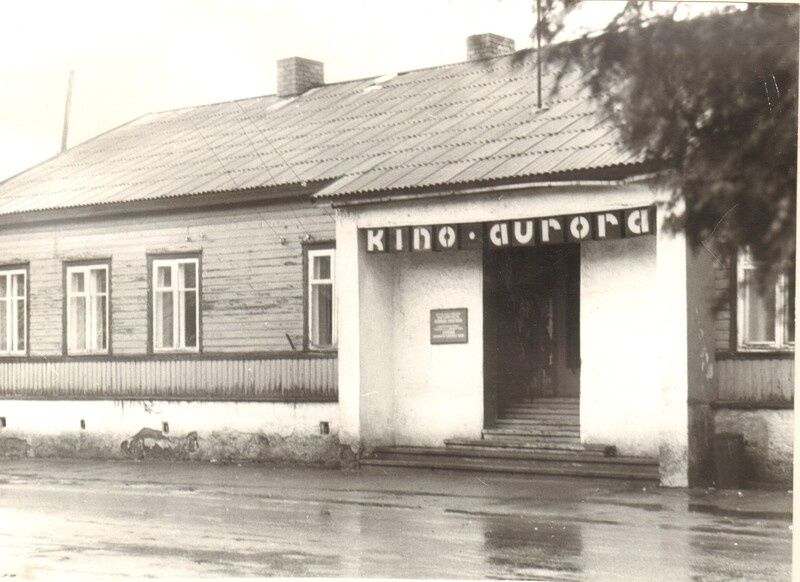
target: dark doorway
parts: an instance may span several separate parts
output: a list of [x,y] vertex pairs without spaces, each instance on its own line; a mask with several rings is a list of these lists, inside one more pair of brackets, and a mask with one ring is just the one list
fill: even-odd
[[484,254],[484,380],[486,426],[493,426],[497,411],[519,401],[541,398],[579,397],[580,390],[580,249],[577,243],[544,247],[486,250]]

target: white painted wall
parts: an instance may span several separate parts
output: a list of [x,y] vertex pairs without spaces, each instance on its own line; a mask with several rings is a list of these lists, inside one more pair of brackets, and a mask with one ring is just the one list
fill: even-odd
[[657,365],[654,371],[658,374],[661,393],[660,407],[661,411],[659,457],[661,485],[686,488],[689,484],[689,396],[687,289],[687,246],[684,234],[668,232],[664,227],[667,211],[665,206],[658,206],[657,265],[656,283],[658,291],[654,324],[659,331],[657,350]]
[[[245,432],[262,431],[287,436],[306,436],[319,434],[319,421],[329,421],[331,434],[337,432],[339,422],[338,403],[238,402],[115,401],[107,400],[93,401],[1,400],[0,405],[0,416],[6,417],[7,427],[0,430],[0,436],[7,436],[16,431],[52,435],[70,431],[92,433],[116,433],[131,436],[144,427],[161,430],[161,422],[169,422],[171,436],[181,436],[191,431],[208,432],[223,430],[235,430]],[[80,419],[86,420],[86,431],[80,431]]]
[[[482,254],[478,251],[462,251],[457,253],[430,253],[412,256],[403,254],[390,257],[396,261],[394,305],[394,404],[391,424],[397,445],[442,446],[444,438],[479,438],[483,427],[483,323],[482,300]],[[436,345],[430,344],[430,309],[468,308],[468,343]]]
[[359,288],[361,297],[359,322],[360,326],[360,375],[361,381],[360,402],[360,427],[362,442],[368,446],[388,446],[396,444],[391,430],[395,384],[393,363],[395,326],[394,321],[394,265],[389,257],[369,257],[362,247],[360,253],[361,260]]
[[581,440],[586,443],[614,445],[622,455],[658,456],[660,435],[660,387],[656,367],[656,350],[661,349],[654,316],[656,301],[656,237],[642,237],[637,239],[582,243],[581,249]]
[[341,424],[339,434],[340,442],[356,450],[360,445],[360,401],[361,397],[360,360],[361,341],[360,332],[360,307],[361,303],[360,282],[361,276],[359,266],[359,240],[356,221],[347,210],[339,210],[337,214],[336,227],[337,246],[336,253],[337,294],[337,339],[339,358],[338,377],[340,413]]
[[[323,459],[319,455],[338,456],[335,443],[339,425],[339,403],[231,402],[117,401],[106,400],[95,401],[1,400],[0,416],[5,417],[7,426],[0,429],[0,439],[14,437],[29,441],[37,455],[37,443],[42,443],[41,448],[63,454],[65,449],[53,445],[54,439],[63,440],[79,455],[79,439],[91,444],[98,456],[122,456],[120,444],[143,428],[161,431],[163,422],[169,423],[169,438],[181,437],[192,431],[197,431],[201,449],[197,458],[208,459],[226,455],[235,458],[254,458],[279,457],[336,462],[339,458]],[[323,421],[329,423],[330,435],[320,435],[320,425]],[[257,449],[247,435],[265,437]],[[80,428],[80,420],[85,420],[85,429]]]

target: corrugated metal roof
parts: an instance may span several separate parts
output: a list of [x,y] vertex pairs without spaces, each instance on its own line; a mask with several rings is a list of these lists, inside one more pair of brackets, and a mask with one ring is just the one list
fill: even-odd
[[0,184],[0,214],[135,201],[323,181],[328,184],[315,196],[321,198],[547,175],[571,173],[639,164],[643,159],[621,148],[618,130],[590,97],[579,70],[566,71],[557,83],[557,66],[548,66],[543,78],[544,108],[536,108],[536,54],[528,50],[508,56],[403,73],[377,84],[371,79],[327,85],[290,99],[268,96],[146,115],[73,148]]

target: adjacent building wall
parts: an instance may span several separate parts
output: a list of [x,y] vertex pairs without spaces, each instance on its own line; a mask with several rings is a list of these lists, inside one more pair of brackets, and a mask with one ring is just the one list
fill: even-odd
[[[0,265],[29,265],[29,355],[0,359],[0,415],[6,419],[6,428],[0,428],[0,456],[15,448],[23,454],[110,457],[145,455],[205,459],[288,459],[335,463],[339,460],[336,353],[304,353],[304,243],[334,239],[334,218],[327,209],[312,207],[307,198],[179,210],[76,219],[63,223],[12,225],[0,229]],[[201,266],[201,353],[151,355],[148,334],[150,272],[148,255],[197,253]],[[64,352],[64,263],[97,259],[110,265],[110,354],[71,357]],[[160,433],[163,421],[169,423],[170,433]]]
[[691,485],[709,484],[713,479],[712,439],[714,431],[711,405],[717,398],[718,381],[715,354],[715,331],[714,308],[715,287],[714,266],[717,259],[705,247],[695,249],[687,248],[687,361],[688,385],[689,479]]
[[745,479],[749,481],[780,483],[791,487],[793,475],[794,411],[790,409],[738,409],[722,408],[714,411],[714,425],[717,433],[735,433],[742,434],[744,438]]
[[716,311],[715,316],[715,372],[718,389],[712,412],[715,433],[736,433],[744,436],[745,478],[754,481],[780,483],[790,487],[792,481],[794,420],[795,364],[793,352],[746,352],[738,350],[736,300],[735,261],[718,253],[719,261],[714,261]]
[[[323,386],[335,398],[336,371],[319,360],[295,361],[304,344],[304,297],[303,242],[334,239],[334,220],[328,211],[297,200],[269,203],[99,218],[74,219],[68,223],[29,225],[0,228],[0,265],[29,264],[29,353],[26,357],[0,359],[3,396],[48,397],[67,396],[133,398],[138,396],[161,397],[273,397],[292,386],[298,392],[316,392]],[[149,255],[195,253],[201,257],[201,355],[173,355],[174,362],[153,362],[149,353]],[[64,350],[64,267],[70,261],[94,259],[110,263],[110,354],[68,357]],[[283,364],[268,355],[275,352],[291,353]],[[228,357],[223,361],[203,362],[206,356]],[[256,363],[256,354],[267,354],[265,362]]]
[[303,240],[334,240],[334,218],[321,208],[313,207],[306,199],[302,201],[266,203],[262,205],[161,213],[124,217],[76,220],[66,223],[0,229],[0,255],[3,265],[30,263],[30,356],[61,356],[63,351],[62,328],[64,292],[63,267],[65,261],[111,258],[111,348],[114,355],[146,354],[148,347],[148,254],[199,253],[202,258],[202,347],[204,352],[236,352],[264,350],[292,350],[285,335],[290,334],[296,346],[303,346]]

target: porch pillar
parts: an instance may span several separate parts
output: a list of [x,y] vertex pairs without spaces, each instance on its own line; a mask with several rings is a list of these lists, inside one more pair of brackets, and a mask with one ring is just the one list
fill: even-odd
[[658,219],[657,254],[657,311],[654,315],[656,328],[660,331],[659,341],[655,347],[658,364],[657,371],[661,394],[661,424],[659,448],[659,460],[661,485],[673,487],[688,487],[689,453],[688,417],[687,310],[687,287],[686,240],[683,232],[668,232],[664,225],[667,214],[665,202],[657,205]]
[[346,210],[341,209],[337,211],[336,229],[336,285],[338,330],[337,334],[338,356],[338,395],[340,414],[339,440],[342,445],[348,445],[357,453],[360,448],[360,391],[359,308],[360,304],[359,285],[358,233],[355,220]]
[[346,209],[339,209],[337,220],[337,271],[340,429],[340,443],[351,447],[354,453],[363,449],[394,444],[393,416],[394,398],[393,302],[394,284],[394,262],[390,256],[368,256],[365,247],[361,244],[356,217]]

